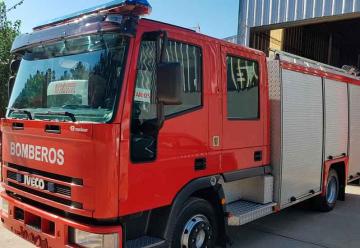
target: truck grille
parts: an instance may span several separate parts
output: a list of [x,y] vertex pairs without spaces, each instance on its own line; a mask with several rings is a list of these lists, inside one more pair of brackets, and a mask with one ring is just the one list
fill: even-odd
[[[14,170],[7,170],[6,176],[8,180],[7,181],[7,185],[14,188],[55,202],[75,208],[82,209],[83,207],[81,203],[75,202],[70,200],[72,194],[70,186],[59,184],[61,183],[55,183],[51,180],[67,183],[71,183],[75,185],[83,185],[83,181],[80,179],[59,175],[41,171],[18,165],[8,163],[7,167]],[[44,189],[36,189],[29,186],[25,181],[25,176],[34,177],[39,176],[43,179],[44,183]]]
[[[57,193],[66,196],[71,197],[71,188],[67,186],[62,185],[46,181],[45,182],[45,190],[50,191],[48,192]],[[19,183],[24,183],[24,178],[23,174],[14,172],[12,171],[7,171],[7,178],[10,179],[17,181]]]
[[66,182],[68,183],[72,183],[76,185],[83,185],[83,180],[66,176],[59,175],[51,173],[25,167],[18,165],[9,163],[6,165],[10,168],[15,169],[19,171],[29,173],[33,175],[37,175],[41,176],[46,177],[60,181]]

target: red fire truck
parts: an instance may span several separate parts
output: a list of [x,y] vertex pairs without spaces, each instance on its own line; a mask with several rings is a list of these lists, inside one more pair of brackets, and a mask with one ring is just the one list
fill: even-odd
[[51,21],[35,28],[33,33],[21,35],[15,41],[11,50],[15,58],[11,65],[13,75],[9,81],[10,98],[6,118],[2,120],[3,150],[2,174],[3,182],[1,221],[6,228],[40,247],[202,247],[226,246],[228,226],[239,226],[311,198],[315,207],[323,211],[332,211],[337,200],[344,200],[346,181],[359,179],[360,166],[360,80],[342,70],[278,51],[269,59],[264,53],[203,35],[190,30],[139,17],[150,12],[151,8],[147,0],[117,0],[103,5]]

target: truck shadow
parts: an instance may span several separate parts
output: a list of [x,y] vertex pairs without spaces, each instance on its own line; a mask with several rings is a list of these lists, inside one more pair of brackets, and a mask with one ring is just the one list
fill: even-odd
[[351,188],[346,195],[346,201],[337,203],[336,208],[330,212],[318,212],[312,208],[310,200],[259,220],[241,227],[230,228],[230,238],[233,243],[232,247],[247,247],[252,248],[273,247],[280,248],[284,247],[307,248],[317,247],[340,248],[358,248],[360,245],[360,238],[358,230],[360,229],[360,190],[360,186],[349,186]]

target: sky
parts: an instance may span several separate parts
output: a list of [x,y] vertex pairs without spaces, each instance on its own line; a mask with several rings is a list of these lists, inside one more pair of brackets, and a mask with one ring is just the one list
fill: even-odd
[[[226,38],[237,34],[239,0],[148,0],[153,8],[151,15],[146,18],[148,18],[177,25],[188,28],[193,28],[200,26],[201,33],[203,33],[218,38]],[[109,2],[111,0],[24,0],[24,3],[20,6],[8,13],[8,18],[13,21],[18,19],[22,21],[21,33],[31,32],[33,27],[45,21],[68,14],[103,3]],[[4,0],[8,8],[21,0]]]

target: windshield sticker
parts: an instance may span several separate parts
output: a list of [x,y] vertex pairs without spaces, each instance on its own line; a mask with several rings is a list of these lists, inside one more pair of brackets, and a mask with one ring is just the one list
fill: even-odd
[[63,83],[55,85],[55,95],[64,94],[75,94],[76,83],[72,82],[68,82],[70,83]]
[[135,101],[149,103],[151,103],[151,91],[150,89],[140,88],[136,88],[135,95]]
[[82,93],[87,95],[88,93],[88,81],[86,80],[73,80],[69,81],[65,80],[63,81],[55,81],[50,83],[48,87],[48,96],[53,95],[63,95],[70,94],[72,95],[77,94],[81,94],[82,96]]

